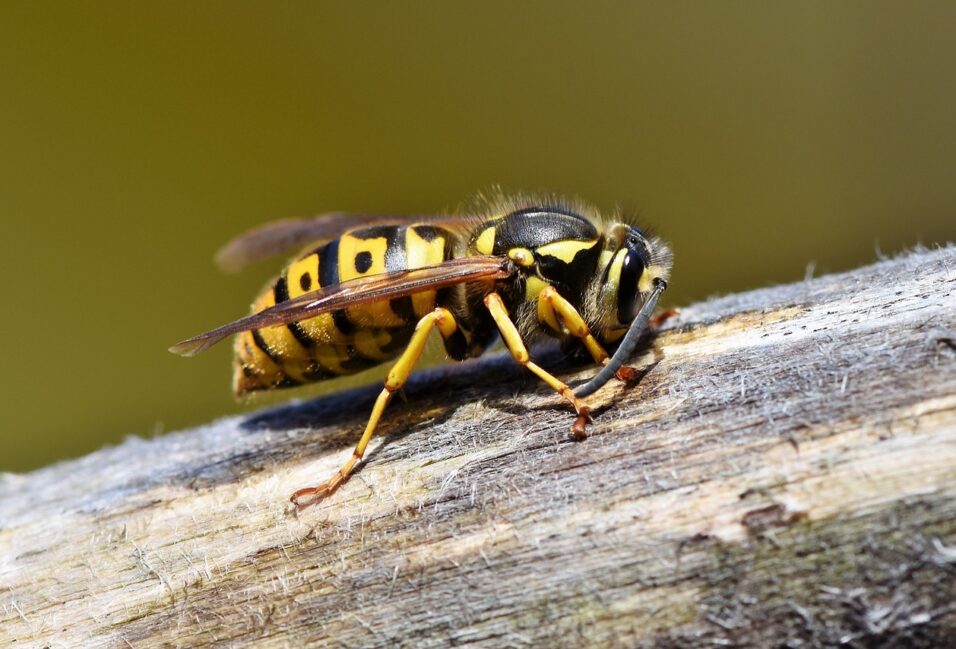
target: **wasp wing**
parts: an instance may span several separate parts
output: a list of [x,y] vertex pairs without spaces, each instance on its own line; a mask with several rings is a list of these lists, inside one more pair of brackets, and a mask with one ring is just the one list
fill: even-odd
[[251,229],[233,238],[216,253],[215,259],[220,268],[227,272],[235,272],[256,261],[303,247],[308,243],[336,237],[346,230],[364,225],[395,225],[426,222],[451,227],[460,227],[470,221],[467,217],[443,216],[401,216],[331,212],[308,218],[294,218],[277,220]]
[[505,259],[491,255],[448,260],[441,264],[355,279],[315,290],[174,345],[168,351],[185,356],[192,356],[203,351],[224,338],[243,331],[292,323],[350,306],[355,306],[474,281],[505,279],[514,273],[513,266]]

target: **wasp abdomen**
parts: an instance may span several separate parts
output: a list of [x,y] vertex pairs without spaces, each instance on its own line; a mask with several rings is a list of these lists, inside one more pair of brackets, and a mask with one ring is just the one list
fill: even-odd
[[[268,327],[245,332],[236,337],[235,352],[234,390],[237,394],[280,387],[289,387],[359,372],[396,356],[408,342],[417,321],[435,307],[436,295],[431,291],[343,309],[283,326]],[[430,225],[360,227],[322,245],[292,261],[279,277],[257,297],[252,306],[253,314],[316,289],[360,278],[438,264],[453,257],[454,235],[446,229]]]

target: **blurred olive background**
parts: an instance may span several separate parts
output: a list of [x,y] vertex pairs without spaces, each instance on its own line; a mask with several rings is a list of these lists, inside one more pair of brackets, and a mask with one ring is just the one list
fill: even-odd
[[0,470],[25,470],[123,439],[201,423],[241,409],[231,398],[228,343],[188,361],[165,352],[169,344],[243,314],[253,295],[281,263],[261,264],[238,276],[222,276],[210,262],[213,251],[232,234],[270,219],[334,210],[428,213],[455,207],[477,190],[493,186],[577,194],[605,207],[631,205],[675,245],[676,268],[667,302],[682,305],[709,295],[803,278],[812,263],[816,274],[850,268],[919,243],[945,242],[956,233],[956,2],[864,2],[318,3],[310,2],[4,3],[0,11],[0,215],[3,221],[4,312]]

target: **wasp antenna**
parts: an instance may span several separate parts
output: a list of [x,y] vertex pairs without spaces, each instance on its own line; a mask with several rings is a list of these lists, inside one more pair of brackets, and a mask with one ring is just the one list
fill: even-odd
[[585,397],[591,395],[605,385],[617,372],[631,355],[639,342],[646,328],[660,296],[667,287],[667,282],[662,278],[655,278],[653,290],[629,328],[624,338],[613,356],[597,375],[573,392],[578,397]]

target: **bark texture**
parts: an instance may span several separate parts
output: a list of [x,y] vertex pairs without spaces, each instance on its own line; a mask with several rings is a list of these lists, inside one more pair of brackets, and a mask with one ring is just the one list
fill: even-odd
[[[956,247],[919,251],[844,274],[719,298],[687,307],[660,332],[633,363],[647,372],[637,385],[610,384],[589,399],[596,413],[589,440],[572,442],[567,431],[574,417],[560,398],[501,356],[419,374],[408,387],[409,404],[393,403],[360,471],[332,498],[296,514],[287,501],[292,490],[324,478],[348,457],[379,387],[347,391],[148,440],[133,439],[81,459],[0,480],[0,645],[125,647],[219,645],[324,646],[582,646],[953,646],[956,635]],[[594,374],[591,366],[566,364],[559,372],[573,384]]]

